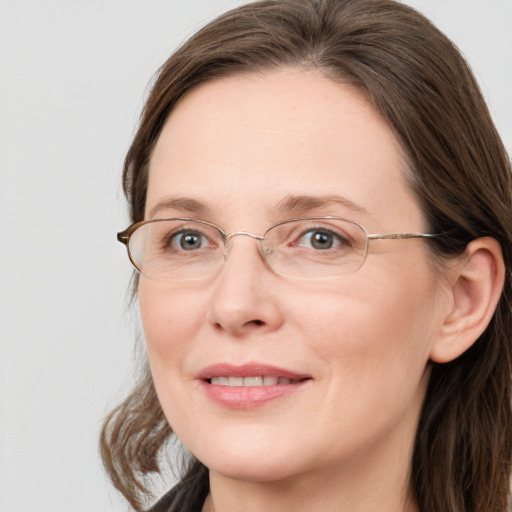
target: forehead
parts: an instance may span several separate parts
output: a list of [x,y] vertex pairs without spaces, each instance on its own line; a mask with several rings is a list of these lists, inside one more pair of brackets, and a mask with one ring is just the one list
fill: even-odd
[[213,214],[254,216],[274,210],[287,198],[297,196],[320,197],[340,197],[379,219],[385,209],[390,221],[400,219],[411,207],[418,210],[416,202],[405,182],[406,164],[399,144],[392,130],[361,93],[351,86],[334,82],[313,71],[287,69],[269,73],[240,75],[208,82],[197,87],[182,98],[166,122],[151,157],[146,214],[167,198],[190,198],[206,206]]

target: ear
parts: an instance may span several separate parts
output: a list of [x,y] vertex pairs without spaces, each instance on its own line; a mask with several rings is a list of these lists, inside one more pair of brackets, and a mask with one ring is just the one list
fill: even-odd
[[431,360],[438,363],[445,363],[453,360],[463,353],[477,340],[487,327],[493,315],[501,294],[504,282],[505,271],[502,252],[499,244],[494,238],[486,237],[475,240],[469,244],[464,255],[456,265],[449,277],[451,298],[449,311],[444,320],[440,334],[433,343],[430,355]]

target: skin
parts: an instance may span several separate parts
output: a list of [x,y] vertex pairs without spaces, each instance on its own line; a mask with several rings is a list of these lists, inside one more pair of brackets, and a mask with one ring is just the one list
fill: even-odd
[[[139,298],[149,360],[157,392],[168,421],[181,441],[210,469],[211,494],[203,510],[228,511],[415,511],[408,484],[412,446],[428,379],[430,354],[441,336],[442,325],[453,304],[446,279],[433,264],[423,240],[372,240],[364,266],[353,274],[321,281],[297,281],[274,274],[265,264],[253,239],[235,236],[227,262],[217,274],[197,281],[167,282],[140,277]],[[243,230],[261,234],[275,222],[299,216],[336,215],[362,223],[370,233],[425,232],[425,219],[406,182],[407,165],[392,130],[359,92],[311,71],[285,69],[279,71],[221,79],[198,86],[182,99],[167,121],[151,157],[146,218],[193,217],[214,222],[228,232]],[[256,361],[307,374],[312,379],[295,393],[250,409],[229,409],[209,400],[196,376],[206,366],[224,361],[237,365]],[[357,204],[358,208],[337,203],[303,206],[297,211],[280,211],[276,206],[291,195],[321,197],[337,195]],[[205,209],[190,211],[190,203],[162,208],[162,201],[186,197],[200,202]]]

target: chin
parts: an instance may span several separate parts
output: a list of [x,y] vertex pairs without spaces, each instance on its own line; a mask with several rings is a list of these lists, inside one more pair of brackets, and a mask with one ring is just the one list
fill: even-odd
[[299,473],[298,469],[291,466],[290,461],[276,460],[262,460],[261,454],[256,460],[249,458],[246,456],[238,458],[235,460],[212,460],[210,465],[207,461],[202,462],[207,466],[210,471],[218,474],[225,478],[249,482],[260,483],[266,483],[282,481]]
[[297,459],[297,446],[290,451],[280,439],[279,443],[271,442],[259,443],[246,438],[228,442],[220,440],[209,440],[208,446],[192,447],[191,452],[211,471],[221,475],[226,478],[255,482],[269,482],[283,480],[303,470],[301,462]]

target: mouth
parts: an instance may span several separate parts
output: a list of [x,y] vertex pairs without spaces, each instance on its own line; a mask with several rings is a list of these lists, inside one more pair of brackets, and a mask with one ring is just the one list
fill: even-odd
[[247,387],[270,386],[295,384],[305,379],[292,379],[284,377],[264,376],[248,376],[244,377],[226,376],[216,376],[206,380],[211,384],[232,387]]
[[217,404],[232,409],[247,409],[263,405],[270,401],[291,396],[304,387],[308,382],[313,380],[311,376],[272,366],[256,364],[250,364],[239,366],[228,364],[218,364],[205,368],[197,377],[202,383],[202,387],[207,396]]

